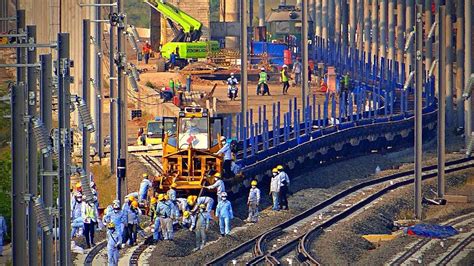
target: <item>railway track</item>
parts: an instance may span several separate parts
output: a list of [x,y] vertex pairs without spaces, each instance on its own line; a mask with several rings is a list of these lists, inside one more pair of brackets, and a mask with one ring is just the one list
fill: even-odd
[[[280,259],[295,249],[299,261],[303,263],[308,264],[319,264],[309,250],[309,245],[314,238],[326,228],[344,219],[378,199],[383,195],[392,190],[413,183],[413,178],[414,172],[411,170],[364,182],[350,188],[335,195],[329,199],[282,223],[261,234],[250,240],[245,242],[240,245],[208,263],[210,265],[222,265],[234,261],[241,262],[237,259],[245,254],[253,251],[254,257],[246,264],[253,265],[264,263],[275,265],[280,264]],[[313,227],[305,233],[297,236],[274,249],[269,251],[266,248],[266,244],[275,236],[311,216],[330,207],[333,207],[342,200],[352,194],[371,187],[379,187],[383,184],[382,188],[360,200],[346,209],[339,211],[318,225]],[[473,167],[474,167],[474,158],[464,158],[446,162],[446,173],[450,173]],[[423,168],[423,180],[437,176],[437,165],[432,165]]]
[[470,235],[458,243],[456,245],[453,250],[452,250],[442,258],[438,265],[448,265],[453,259],[459,255],[461,251],[465,249],[470,243],[474,241],[474,233],[471,233]]

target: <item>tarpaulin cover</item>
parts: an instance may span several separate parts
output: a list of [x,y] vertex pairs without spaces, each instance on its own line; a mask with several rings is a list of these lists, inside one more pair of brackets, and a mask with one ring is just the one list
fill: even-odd
[[[282,65],[283,65],[284,54],[284,50],[288,47],[284,44],[277,44],[265,42],[252,42],[251,44],[253,53],[258,55],[259,54],[267,53],[269,60],[271,64]],[[260,61],[260,59],[253,58],[251,61],[252,64],[258,64]]]
[[445,238],[458,234],[457,230],[451,226],[447,226],[428,224],[417,224],[419,225],[415,225],[408,228],[407,233],[409,235],[415,235],[424,237],[437,238]]

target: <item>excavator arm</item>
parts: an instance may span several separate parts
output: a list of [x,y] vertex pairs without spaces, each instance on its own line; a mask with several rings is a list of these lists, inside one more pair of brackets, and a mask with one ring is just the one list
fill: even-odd
[[[146,3],[156,10],[165,17],[173,30],[175,37],[172,42],[191,42],[198,41],[203,33],[201,31],[202,27],[202,23],[192,17],[181,10],[169,4],[162,0],[144,0],[145,4]],[[175,24],[177,24],[180,28],[179,30]]]

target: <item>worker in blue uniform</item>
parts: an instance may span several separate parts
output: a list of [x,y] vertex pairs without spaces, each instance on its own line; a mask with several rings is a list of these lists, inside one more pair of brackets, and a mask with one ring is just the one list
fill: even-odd
[[233,213],[231,202],[227,200],[227,193],[223,192],[221,195],[222,200],[217,204],[216,213],[217,218],[218,216],[221,236],[225,236],[229,234],[231,229],[231,223],[230,225],[231,219],[233,219],[234,218]]
[[217,189],[216,194],[217,192],[217,199],[219,203],[222,199],[221,200],[222,195],[220,194],[225,193],[225,185],[223,181],[222,179],[221,181],[221,174],[219,173],[215,173],[214,175],[215,183],[209,186],[205,186],[206,189]]
[[139,201],[142,202],[146,200],[147,199],[148,191],[149,188],[152,187],[152,183],[149,179],[148,174],[144,173],[143,175],[143,179],[140,184],[139,191]]
[[103,219],[105,224],[109,224],[111,222],[115,223],[114,224],[116,232],[117,230],[122,236],[127,219],[126,214],[122,211],[120,207],[120,203],[118,200],[114,200],[112,205],[112,209],[107,211]]
[[172,215],[172,203],[168,200],[167,199],[167,195],[163,195],[163,197],[159,197],[159,201],[157,205],[156,211],[160,221],[160,226],[164,241],[165,240],[172,240],[173,238]]
[[82,195],[81,193],[76,191],[74,194],[74,200],[72,201],[71,208],[71,237],[75,238],[73,237],[79,236],[83,234],[83,229],[84,225],[82,217]]
[[8,235],[6,222],[3,216],[1,214],[0,217],[0,256],[3,256],[3,252],[4,236]]
[[195,251],[202,249],[205,246],[207,238],[206,235],[206,230],[208,230],[209,226],[209,216],[206,212],[205,210],[206,206],[205,204],[200,204],[199,207],[199,211],[196,215],[195,222],[195,227],[194,225],[190,228],[194,228],[196,239],[196,248],[192,250]]
[[116,266],[118,265],[119,257],[119,250],[121,246],[122,240],[121,233],[116,229],[116,225],[112,222],[109,222],[107,226],[108,230],[107,231],[107,247],[108,265],[111,266]]
[[258,208],[260,200],[260,191],[258,187],[257,189],[257,181],[252,179],[251,184],[251,189],[250,189],[248,198],[247,203],[249,210],[248,218],[247,218],[246,222],[250,222],[254,223],[258,221]]
[[280,208],[283,210],[288,210],[288,203],[287,196],[289,189],[290,181],[289,177],[284,170],[283,165],[279,165],[276,167],[278,171],[278,176],[280,180],[280,189],[279,200]]
[[232,155],[230,143],[227,142],[226,137],[222,136],[221,135],[220,139],[222,146],[220,150],[215,153],[215,155],[218,155],[223,154],[224,156],[224,162],[223,166],[224,170],[223,175],[224,178],[229,178],[233,177],[233,173],[231,168],[232,164]]

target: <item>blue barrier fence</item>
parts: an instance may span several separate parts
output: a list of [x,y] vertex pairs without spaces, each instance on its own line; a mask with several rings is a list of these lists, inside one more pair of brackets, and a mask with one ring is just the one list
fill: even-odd
[[[325,94],[323,104],[317,104],[316,94],[306,98],[308,104],[304,110],[298,109],[298,101],[296,97],[285,103],[277,102],[269,106],[263,105],[258,107],[255,122],[252,108],[245,114],[237,113],[235,126],[231,116],[224,118],[224,134],[228,137],[235,137],[239,142],[241,152],[237,156],[237,163],[244,167],[252,164],[263,159],[319,137],[352,127],[403,120],[413,116],[413,110],[414,88],[402,89],[405,81],[405,64],[400,65],[396,62],[382,58],[378,60],[370,54],[367,55],[349,47],[344,47],[316,38],[314,48],[315,58],[329,65],[335,66],[338,73],[350,72],[354,80],[352,84],[352,92],[348,94],[344,93],[333,95]],[[434,95],[435,78],[431,77],[424,82],[423,91],[423,113],[431,112],[437,107]],[[288,104],[288,112],[282,112],[281,108],[282,104]],[[247,125],[241,126],[242,115],[246,116]],[[272,116],[267,118],[267,108],[272,108]],[[368,57],[368,62],[363,59]]]

